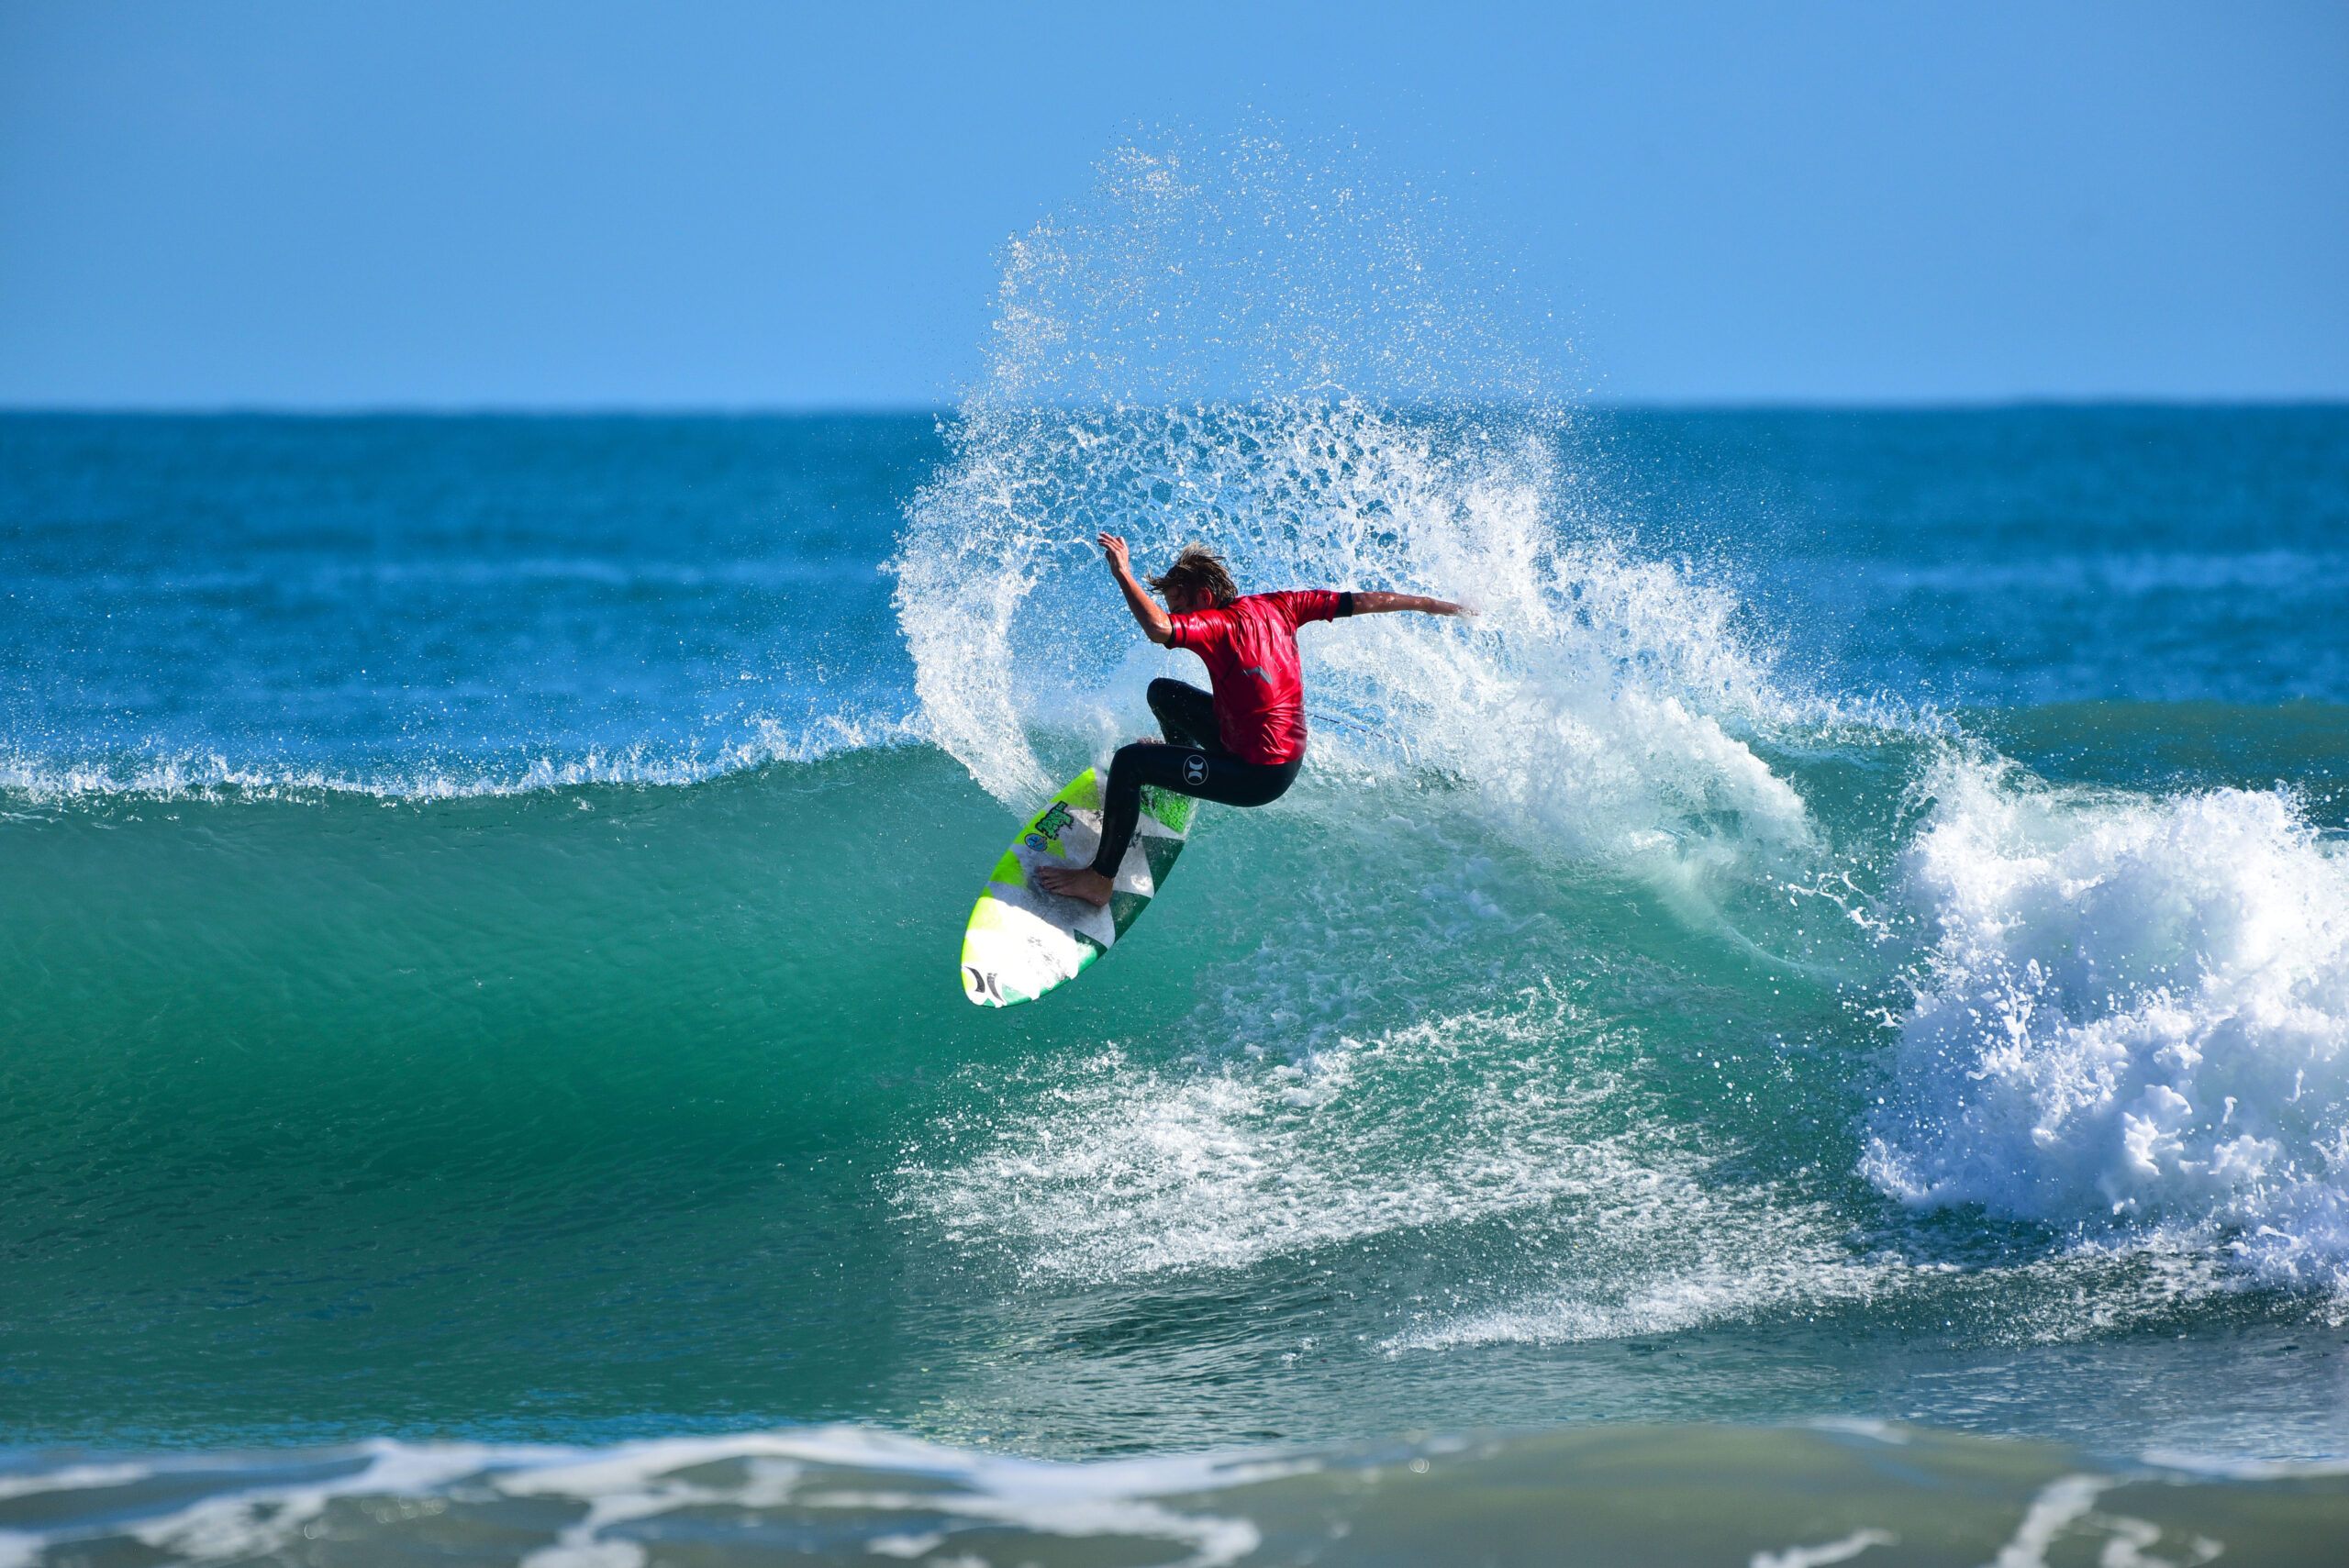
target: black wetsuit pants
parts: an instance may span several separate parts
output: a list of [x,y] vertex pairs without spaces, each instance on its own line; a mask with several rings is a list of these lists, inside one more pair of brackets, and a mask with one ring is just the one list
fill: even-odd
[[1119,749],[1114,755],[1105,793],[1102,840],[1091,869],[1114,879],[1138,825],[1141,788],[1146,785],[1238,807],[1269,804],[1286,791],[1301,768],[1302,757],[1277,765],[1248,762],[1222,749],[1211,694],[1172,679],[1156,679],[1148,686],[1147,700],[1169,744],[1136,743]]

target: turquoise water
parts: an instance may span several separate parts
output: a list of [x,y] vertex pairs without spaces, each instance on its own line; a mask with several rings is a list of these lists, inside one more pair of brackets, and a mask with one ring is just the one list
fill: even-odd
[[[0,417],[0,1549],[299,1557],[760,1551],[1137,1562],[1331,1560],[1464,1518],[1513,1562],[1565,1511],[1677,1561],[1809,1547],[1981,1562],[2041,1518],[2052,1562],[2122,1540],[2185,1562],[2198,1535],[2303,1561],[2340,1535],[2349,1425],[2349,411],[2044,407],[1952,413],[1585,412],[1327,399],[930,417],[748,419]],[[1143,723],[1141,686],[1181,661],[1141,643],[1085,540],[1114,521],[1152,558],[1204,533],[1252,584],[1397,586],[1473,598],[1475,626],[1366,620],[1306,633],[1315,751],[1297,789],[1262,812],[1209,812],[1149,919],[1080,985],[999,1015],[967,1006],[953,972],[962,919],[1019,812]],[[1706,1512],[1725,1475],[1766,1492],[1788,1465],[1817,1507]]]
[[[596,1568],[786,1560],[1130,1565],[1379,1561],[2070,1563],[2333,1560],[2349,1515],[2349,412],[2341,407],[1596,412],[1560,394],[1559,346],[1424,203],[1252,140],[1208,154],[1123,147],[1088,195],[1007,247],[985,365],[950,417],[0,417],[0,1568],[456,1559]],[[1152,914],[1076,987],[998,1013],[960,997],[960,927],[1002,844],[1052,787],[1146,727],[1145,683],[1197,667],[1139,639],[1091,543],[1107,528],[1151,562],[1211,539],[1250,587],[1382,587],[1471,600],[1473,623],[1385,617],[1308,629],[1309,768],[1275,806],[1206,814]]]
[[[1440,213],[1264,142],[1113,153],[1091,195],[1006,248],[986,363],[951,417],[0,417],[0,1567],[443,1558],[599,1568],[882,1557],[948,1564],[1375,1562],[2321,1562],[2349,1529],[2349,409],[2040,406],[1958,412],[1599,411],[1561,395],[1552,345]],[[1002,1013],[969,1007],[955,972],[962,922],[1002,843],[1052,786],[1146,726],[1146,683],[1197,668],[1138,638],[1090,542],[1106,527],[1152,562],[1208,538],[1248,585],[1403,588],[1475,603],[1473,623],[1383,617],[1308,629],[1309,766],[1273,807],[1207,813],[1149,918],[1078,986]]]

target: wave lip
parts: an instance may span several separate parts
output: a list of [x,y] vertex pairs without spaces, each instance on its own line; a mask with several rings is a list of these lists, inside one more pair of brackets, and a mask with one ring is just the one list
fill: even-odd
[[2168,1231],[2225,1247],[2259,1279],[2349,1292],[2349,862],[2321,840],[2288,794],[2223,789],[2156,800],[2033,784],[2007,764],[1951,759],[1925,784],[1934,803],[1902,861],[1906,889],[1938,935],[1894,1053],[1892,1090],[1874,1116],[1863,1171],[1884,1190],[1917,1206],[1976,1203],[1994,1215],[2053,1224],[2087,1240],[2132,1240]]

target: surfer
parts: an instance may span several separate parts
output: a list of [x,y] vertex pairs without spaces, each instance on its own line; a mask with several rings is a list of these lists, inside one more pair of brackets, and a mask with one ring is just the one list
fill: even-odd
[[1404,610],[1452,617],[1475,613],[1451,601],[1386,592],[1289,591],[1241,596],[1221,558],[1201,546],[1186,547],[1171,568],[1148,582],[1167,602],[1162,610],[1131,573],[1126,539],[1105,532],[1097,539],[1130,609],[1152,642],[1195,651],[1208,667],[1212,693],[1163,677],[1151,682],[1146,696],[1166,741],[1137,741],[1116,751],[1108,777],[1099,851],[1087,868],[1039,867],[1035,879],[1050,892],[1104,906],[1137,826],[1144,784],[1237,807],[1263,806],[1284,795],[1301,768],[1307,744],[1297,628],[1307,622]]

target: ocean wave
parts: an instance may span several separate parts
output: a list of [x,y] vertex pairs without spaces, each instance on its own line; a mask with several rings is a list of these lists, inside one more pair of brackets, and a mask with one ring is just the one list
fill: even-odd
[[2270,550],[2248,553],[2151,552],[2048,555],[2023,561],[1970,562],[1957,565],[1870,568],[1868,575],[1886,587],[1920,592],[1957,594],[2030,592],[2139,597],[2157,594],[2209,594],[2243,590],[2288,595],[2334,594],[2349,586],[2349,554]]
[[1799,854],[1815,840],[1803,800],[1748,744],[1756,728],[1831,720],[1836,715],[1778,692],[1736,596],[1682,563],[1646,558],[1599,532],[1575,538],[1556,522],[1560,495],[1571,486],[1549,428],[1415,419],[1375,406],[1300,402],[1190,409],[1127,409],[979,424],[952,467],[916,502],[896,562],[896,598],[929,735],[1007,806],[1024,806],[1052,787],[1039,737],[1066,734],[1097,758],[1147,721],[1141,693],[1154,675],[1198,678],[1195,662],[1134,639],[1088,541],[1095,528],[1125,533],[1145,562],[1204,535],[1250,585],[1337,584],[1431,593],[1475,604],[1473,624],[1388,617],[1308,629],[1300,639],[1313,705],[1340,722],[1316,738],[1316,764],[1351,767],[1391,758],[1472,781],[1486,814],[1539,847],[1602,861],[1671,851],[1732,821],[1741,844]]
[[1893,1055],[1890,1090],[1873,1116],[1863,1169],[1882,1189],[1917,1206],[1980,1205],[1991,1214],[2054,1225],[2092,1244],[2177,1236],[2222,1250],[2259,1278],[2349,1293],[2349,861],[2319,836],[2289,794],[2224,789],[2159,798],[2042,785],[1999,760],[1951,754],[1919,786],[1932,806],[1902,855],[1903,886],[1933,937]]
[[762,717],[746,726],[751,735],[704,748],[651,744],[538,757],[340,764],[235,757],[213,751],[61,758],[24,751],[0,752],[0,800],[34,806],[118,800],[285,801],[346,795],[404,803],[524,795],[599,785],[685,786],[780,763],[809,763],[839,754],[923,743],[928,735],[918,716],[831,713],[793,725]]
[[1654,1073],[1618,1054],[1610,1032],[1555,993],[1538,992],[1518,1009],[1480,1009],[1335,1043],[1288,1062],[1263,1050],[1154,1068],[1113,1047],[1075,1066],[1038,1064],[1039,1084],[1013,1082],[1020,1112],[941,1123],[897,1170],[899,1202],[926,1218],[952,1246],[1002,1256],[1029,1284],[1125,1282],[1252,1269],[1272,1256],[1308,1254],[1408,1233],[1415,1257],[1494,1259],[1490,1229],[1508,1234],[1519,1264],[1548,1283],[1492,1307],[1424,1307],[1374,1348],[1387,1355],[1506,1341],[1545,1343],[1672,1332],[1797,1307],[1814,1310],[1858,1303],[1943,1270],[1852,1249],[1848,1216],[1827,1197],[1734,1170],[1742,1151],[1716,1140],[1699,1151],[1685,1126],[1649,1103]]
[[595,556],[529,555],[508,559],[486,558],[354,562],[296,558],[294,562],[235,570],[74,573],[67,580],[75,594],[114,596],[162,592],[206,595],[251,594],[344,597],[356,589],[485,588],[573,583],[604,588],[763,589],[873,578],[874,567],[868,560],[740,559],[696,562],[615,559]]
[[692,1531],[711,1545],[770,1552],[779,1540],[801,1550],[913,1560],[956,1536],[1149,1548],[1154,1559],[1197,1568],[1220,1568],[1252,1552],[1263,1539],[1253,1524],[1211,1507],[1158,1501],[1274,1479],[1316,1467],[1314,1461],[1261,1453],[1171,1457],[1060,1464],[952,1449],[866,1429],[836,1427],[711,1437],[674,1437],[596,1448],[375,1440],[353,1448],[272,1456],[207,1456],[72,1463],[0,1476],[0,1518],[37,1503],[54,1523],[0,1525],[0,1568],[33,1568],[51,1552],[98,1540],[133,1549],[149,1560],[199,1563],[256,1561],[331,1543],[446,1553],[466,1543],[539,1568],[640,1568],[671,1527],[715,1515],[759,1528]]
[[[913,499],[890,571],[929,733],[993,795],[1022,810],[1058,782],[1036,746],[1041,734],[1075,735],[1095,757],[1148,721],[1141,695],[1152,675],[1198,676],[1195,660],[1141,643],[1099,562],[1096,532],[1125,534],[1141,568],[1204,539],[1252,589],[1321,585],[1425,593],[1475,605],[1474,623],[1389,616],[1305,631],[1301,643],[1312,701],[1346,720],[1316,744],[1320,759],[1345,766],[1385,753],[1474,782],[1487,813],[1542,847],[1587,860],[1681,854],[1693,840],[1731,838],[1768,853],[1803,852],[1814,839],[1803,802],[1746,744],[1750,730],[1796,717],[1737,595],[1687,562],[1641,552],[1610,522],[1598,479],[1581,464],[1573,419],[1500,325],[1472,257],[1442,252],[1442,226],[1406,203],[1371,220],[1363,188],[1265,146],[1243,142],[1220,161],[1128,147],[1105,163],[1090,201],[1042,222],[1006,255],[993,357],[964,403],[949,464]],[[1262,229],[1283,236],[1273,261],[1249,239]]]
[[[0,1565],[22,1568],[122,1558],[190,1564],[475,1557],[544,1568],[641,1568],[652,1562],[901,1561],[958,1565],[1046,1561],[1083,1568],[1147,1562],[1173,1567],[1415,1562],[1554,1562],[1564,1531],[1597,1560],[1740,1562],[1787,1568],[1839,1562],[1897,1545],[1936,1560],[2026,1565],[2057,1560],[2206,1562],[2228,1551],[2319,1562],[2345,1491],[2338,1463],[2242,1465],[2168,1454],[2112,1465],[2062,1449],[1856,1419],[1777,1428],[1604,1426],[1497,1436],[1424,1435],[1341,1448],[1260,1448],[1069,1463],[1010,1458],[845,1425],[653,1440],[594,1447],[378,1440],[339,1450],[19,1462],[0,1481]],[[1699,1495],[1733,1505],[1691,1508]]]
[[[941,1125],[899,1167],[899,1197],[956,1240],[1006,1250],[1023,1275],[1095,1281],[1206,1269],[1240,1269],[1264,1259],[1406,1229],[1455,1225],[1564,1202],[1653,1209],[1679,1184],[1655,1152],[1577,1137],[1573,1112],[1606,1099],[1620,1086],[1610,1073],[1579,1075],[1554,1048],[1564,1003],[1550,997],[1516,1014],[1484,1011],[1436,1019],[1367,1040],[1343,1040],[1292,1062],[1257,1053],[1215,1065],[1197,1060],[1167,1071],[1138,1063],[1112,1046],[1077,1066],[1042,1064],[1029,1109],[977,1126]],[[949,1163],[930,1150],[961,1147],[975,1136],[982,1147]],[[1406,1139],[1396,1112],[1412,1105],[1417,1139]]]

